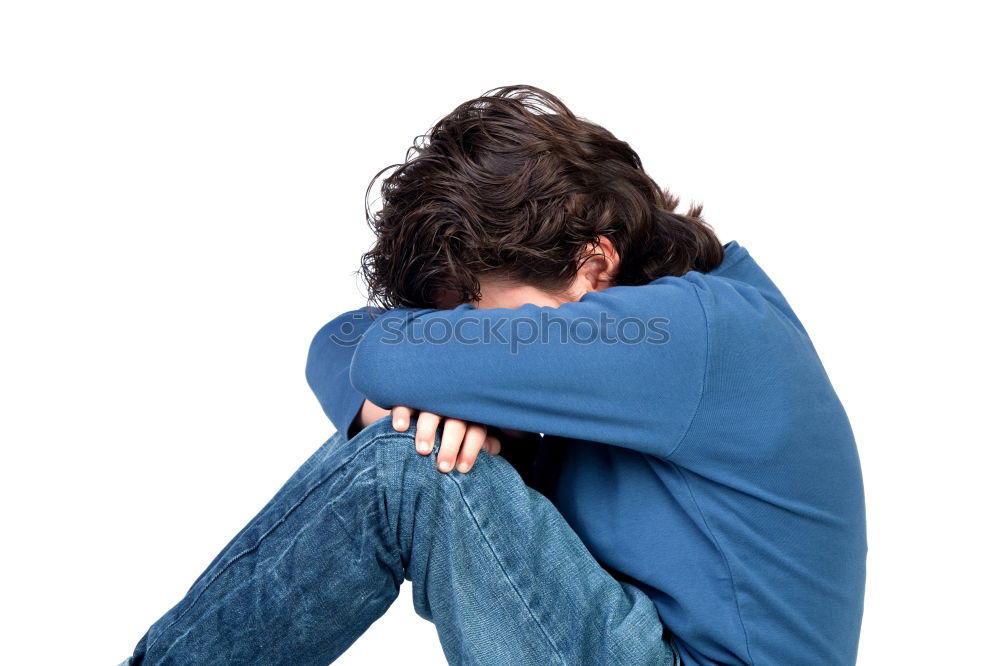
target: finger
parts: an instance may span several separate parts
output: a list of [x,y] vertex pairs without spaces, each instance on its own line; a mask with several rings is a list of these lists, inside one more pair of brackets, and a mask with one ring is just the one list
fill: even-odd
[[422,454],[427,454],[431,452],[435,438],[435,434],[441,418],[438,415],[425,411],[418,414],[417,421],[415,441],[418,452]]
[[409,429],[411,416],[415,410],[406,406],[396,406],[391,409],[393,426],[395,430],[403,432]]
[[475,463],[480,451],[485,443],[486,433],[486,427],[480,424],[470,423],[467,427],[462,445],[457,460],[456,468],[461,473],[465,473],[469,471]]
[[467,428],[467,424],[464,420],[449,418],[445,420],[439,451],[436,460],[439,471],[444,472],[450,471],[454,466],[458,451],[462,443]]
[[492,435],[487,436],[484,444],[484,448],[487,448],[488,454],[495,456],[499,454],[501,449],[501,443],[499,439]]

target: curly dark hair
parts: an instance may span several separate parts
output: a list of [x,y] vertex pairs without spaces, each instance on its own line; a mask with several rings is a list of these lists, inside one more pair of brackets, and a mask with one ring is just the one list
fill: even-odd
[[[615,285],[639,285],[667,275],[679,276],[691,270],[707,272],[721,263],[724,251],[712,228],[701,217],[702,205],[692,205],[686,215],[673,212],[680,201],[666,189],[661,189],[644,170],[636,151],[603,127],[573,114],[559,98],[532,85],[498,87],[462,104],[413,141],[403,164],[390,165],[375,175],[366,192],[366,219],[377,238],[372,248],[362,256],[361,272],[368,287],[369,302],[382,307],[436,307],[445,293],[465,302],[481,297],[478,277],[486,274],[556,293],[564,293],[601,234],[609,239],[621,258]],[[382,210],[372,215],[367,203],[371,188],[384,170],[400,167],[381,183]]]

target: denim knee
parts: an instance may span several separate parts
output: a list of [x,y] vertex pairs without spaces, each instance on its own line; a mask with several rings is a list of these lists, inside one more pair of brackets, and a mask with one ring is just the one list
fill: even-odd
[[[399,432],[393,426],[390,414],[373,422],[354,435],[348,442],[356,445],[356,448],[366,450],[366,455],[377,455],[385,465],[403,464],[414,461],[419,469],[429,468],[436,472],[438,478],[444,478],[450,474],[466,475],[454,468],[448,473],[439,472],[436,467],[438,454],[440,450],[442,432],[440,428],[436,431],[432,446],[432,451],[428,454],[419,453],[415,447],[416,418],[411,418],[409,428],[405,431]],[[471,472],[485,460],[492,457],[483,448]],[[372,448],[368,445],[377,442],[380,446]],[[503,460],[497,456],[498,460]]]
[[416,418],[411,418],[409,430],[401,432],[394,429],[392,423],[392,419],[391,415],[387,415],[366,426],[359,431],[351,438],[347,441],[354,442],[357,440],[387,439],[397,441],[402,441],[408,439],[411,443],[414,441],[416,429]]
[[411,417],[409,429],[401,432],[393,428],[391,416],[387,415],[362,429],[350,441],[378,460],[382,474],[390,474],[394,471],[406,471],[407,480],[412,483],[420,479],[429,479],[434,483],[441,484],[448,479],[448,486],[454,486],[455,482],[468,477],[478,477],[500,473],[505,479],[524,483],[520,475],[506,459],[499,455],[492,456],[484,448],[480,451],[472,468],[467,472],[459,472],[454,466],[448,473],[437,470],[437,459],[440,449],[442,433],[440,428],[436,431],[430,454],[418,453],[415,445],[416,419]]

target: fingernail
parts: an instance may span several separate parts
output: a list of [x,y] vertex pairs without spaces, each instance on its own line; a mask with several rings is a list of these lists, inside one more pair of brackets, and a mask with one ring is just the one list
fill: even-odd
[[469,464],[465,462],[462,462],[458,464],[458,470],[462,473],[467,473],[470,468]]
[[402,419],[397,419],[393,425],[397,428],[404,428],[406,422]]
[[450,465],[447,461],[442,461],[438,466],[439,470],[443,472],[447,472],[449,471],[451,466]]
[[422,453],[427,453],[432,449],[429,443],[425,441],[422,441],[417,444],[418,451]]

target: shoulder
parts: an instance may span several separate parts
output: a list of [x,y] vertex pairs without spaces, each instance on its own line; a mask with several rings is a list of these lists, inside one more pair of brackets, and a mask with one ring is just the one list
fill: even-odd
[[800,335],[804,334],[801,324],[782,298],[776,299],[771,291],[733,277],[711,273],[707,274],[693,272],[685,275],[683,279],[693,285],[704,308],[707,325],[715,342],[725,338],[745,340],[748,336],[757,337],[778,331],[784,336],[791,332]]

